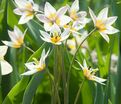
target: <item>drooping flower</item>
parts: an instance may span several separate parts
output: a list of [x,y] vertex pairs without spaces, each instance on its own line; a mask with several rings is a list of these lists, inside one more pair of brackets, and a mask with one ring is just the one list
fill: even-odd
[[87,66],[87,64],[85,60],[84,59],[83,64],[82,66],[77,60],[78,65],[79,64],[83,71],[83,74],[85,77],[86,78],[89,80],[95,81],[103,85],[106,85],[103,83],[107,80],[106,79],[100,78],[96,76],[95,77],[95,73],[99,70],[98,68],[94,69],[91,68]]
[[40,36],[42,40],[45,40],[43,41],[48,42],[56,45],[60,45],[62,42],[62,41],[66,40],[69,36],[70,31],[69,33],[70,29],[63,30],[65,31],[63,32],[62,34],[60,28],[55,24],[54,24],[50,32],[50,34],[49,34],[46,32],[40,30],[40,32],[42,36]]
[[79,11],[79,0],[75,0],[71,6],[72,7],[69,6],[68,12],[69,10],[69,15],[72,19],[74,21],[78,21],[79,24],[83,27],[91,20],[87,18],[86,19],[87,13],[84,11]]
[[45,61],[48,55],[50,50],[47,51],[47,53],[45,53],[45,49],[43,49],[40,60],[39,61],[35,58],[32,59],[35,61],[27,63],[24,65],[30,70],[20,75],[31,75],[35,73],[39,72],[45,69],[46,66]]
[[18,8],[14,9],[14,13],[18,15],[21,15],[21,17],[19,21],[19,24],[24,24],[28,22],[29,20],[33,19],[34,15],[38,10],[39,12],[39,6],[32,1],[34,0],[15,0],[15,2],[17,6],[17,7]]
[[24,41],[24,37],[26,33],[27,30],[26,29],[24,33],[20,32],[22,31],[16,26],[14,26],[14,31],[9,31],[8,29],[8,34],[11,40],[10,42],[8,41],[2,41],[5,45],[15,48],[19,48],[23,45]]
[[6,75],[12,72],[13,71],[12,67],[8,62],[4,60],[4,57],[7,52],[8,47],[6,46],[0,46],[0,65],[1,71],[1,75]]
[[114,34],[118,32],[119,32],[119,30],[111,26],[117,19],[117,16],[108,17],[108,7],[107,7],[102,10],[100,12],[96,18],[96,16],[93,11],[89,8],[89,12],[94,24],[94,25],[103,38],[108,42],[109,42],[109,38],[107,34]]
[[44,10],[44,14],[37,14],[37,18],[42,22],[44,23],[44,28],[46,31],[50,31],[52,26],[55,24],[56,24],[61,27],[65,25],[71,21],[71,18],[63,14],[67,13],[66,12],[68,8],[68,6],[61,7],[57,12],[56,9],[48,2],[46,2],[45,5]]

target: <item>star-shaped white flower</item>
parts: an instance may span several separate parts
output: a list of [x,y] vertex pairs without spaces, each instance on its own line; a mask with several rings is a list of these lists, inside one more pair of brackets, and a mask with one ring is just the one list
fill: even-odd
[[42,22],[44,23],[44,28],[46,31],[50,31],[52,26],[55,24],[56,24],[61,27],[70,22],[71,20],[71,18],[63,14],[67,13],[66,12],[68,8],[68,6],[61,7],[57,12],[56,9],[48,2],[46,2],[45,5],[44,10],[44,14],[37,14],[37,18]]
[[45,53],[45,49],[43,49],[40,60],[39,61],[35,58],[32,59],[35,61],[27,63],[24,65],[30,70],[20,75],[31,75],[35,73],[39,72],[45,69],[46,66],[45,61],[50,51],[49,49],[47,52],[48,53]]
[[50,34],[49,34],[46,32],[40,30],[40,32],[42,36],[40,36],[42,40],[43,40],[50,43],[57,45],[60,45],[62,42],[63,41],[67,39],[69,37],[70,33],[70,29],[65,29],[63,33],[61,33],[61,31],[59,27],[55,24],[52,26],[51,32],[50,30]]
[[72,19],[74,21],[78,21],[79,24],[83,27],[91,20],[87,18],[86,19],[87,13],[84,11],[79,11],[79,0],[75,0],[71,6],[72,7],[69,6],[68,12],[69,10],[69,15]]
[[94,25],[103,38],[108,42],[109,42],[109,38],[107,34],[114,34],[118,32],[119,32],[119,30],[111,26],[117,19],[117,16],[108,17],[108,7],[107,7],[102,10],[100,12],[96,18],[96,16],[93,11],[89,8],[89,12],[94,24]]
[[29,20],[33,19],[35,12],[39,11],[39,6],[32,1],[34,0],[15,0],[15,2],[17,6],[17,7],[18,8],[14,9],[14,13],[18,15],[21,15],[21,17],[19,21],[19,24],[24,24],[28,22]]
[[6,75],[12,72],[13,71],[12,67],[8,62],[4,60],[4,57],[7,52],[8,47],[6,46],[0,46],[0,63],[1,73],[2,75]]
[[23,45],[24,41],[24,37],[27,30],[27,28],[23,34],[20,29],[16,26],[14,26],[14,31],[9,31],[8,29],[8,34],[11,40],[10,42],[8,41],[2,41],[5,45],[15,48],[19,48]]
[[95,81],[103,85],[106,85],[103,83],[107,80],[106,79],[100,78],[96,76],[95,77],[95,73],[100,69],[93,69],[89,67],[88,68],[86,61],[84,59],[83,64],[82,66],[77,60],[78,65],[79,64],[83,71],[83,73],[86,79],[87,78],[89,80]]

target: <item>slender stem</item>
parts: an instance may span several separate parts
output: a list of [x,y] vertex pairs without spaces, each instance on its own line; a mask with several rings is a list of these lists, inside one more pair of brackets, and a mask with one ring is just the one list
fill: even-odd
[[24,44],[22,45],[31,52],[34,53],[34,51],[30,48]]
[[80,86],[75,99],[74,104],[77,104],[78,99],[83,85],[85,80],[85,78],[80,85]]
[[[67,76],[67,83],[68,95],[69,95],[69,86],[70,74],[74,60],[75,59],[78,52],[81,46],[84,42],[96,29],[95,27],[86,37],[81,36],[83,37],[81,41],[82,41],[78,47],[74,55],[70,64],[69,70]],[[69,100],[69,96],[68,97]]]

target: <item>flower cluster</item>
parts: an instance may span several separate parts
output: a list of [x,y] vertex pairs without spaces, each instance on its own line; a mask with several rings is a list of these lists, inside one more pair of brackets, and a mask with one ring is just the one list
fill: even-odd
[[[31,20],[35,17],[43,24],[44,30],[40,30],[41,38],[43,41],[51,43],[54,45],[61,45],[62,43],[68,47],[71,51],[71,52],[74,56],[77,50],[77,46],[81,46],[80,45],[83,41],[80,40],[85,40],[89,35],[87,31],[85,36],[85,33],[80,31],[84,31],[84,26],[85,28],[86,24],[93,20],[95,30],[99,32],[104,39],[109,43],[109,39],[108,34],[113,34],[118,32],[120,31],[111,26],[116,20],[117,18],[116,16],[110,17],[108,17],[108,7],[107,7],[102,10],[101,11],[97,17],[95,15],[93,11],[89,8],[89,13],[91,17],[91,19],[87,17],[87,12],[85,11],[80,11],[79,6],[79,0],[75,0],[71,6],[67,5],[64,6],[57,10],[48,2],[45,3],[43,11],[41,11],[38,4],[35,4],[33,0],[15,0],[16,8],[14,9],[14,13],[21,16],[19,21],[18,24],[24,24]],[[14,26],[14,31],[8,31],[8,34],[11,40],[11,42],[6,41],[2,41],[6,46],[0,46],[0,61],[2,69],[2,75],[8,74],[12,71],[12,67],[4,60],[4,56],[7,50],[7,46],[9,46],[15,48],[19,48],[23,46],[24,46],[24,39],[27,29],[23,32],[16,26]],[[31,75],[39,71],[41,71],[45,69],[46,65],[45,60],[49,53],[49,49],[46,53],[44,48],[41,55],[39,62],[35,57],[33,62],[26,63],[25,66],[30,70],[22,74],[23,75]],[[83,73],[85,77],[89,80],[91,80],[104,84],[103,82],[107,80],[97,77],[94,75],[97,70],[98,69],[89,69],[87,66],[86,62],[84,60],[84,66],[83,66],[78,62],[82,69],[83,69]],[[85,39],[82,38],[83,35]],[[5,65],[6,67],[3,66]]]

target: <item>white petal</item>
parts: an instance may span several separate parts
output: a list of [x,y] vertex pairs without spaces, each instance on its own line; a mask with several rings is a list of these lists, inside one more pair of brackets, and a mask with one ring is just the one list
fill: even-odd
[[94,81],[95,81],[101,84],[105,85],[106,84],[102,83],[106,81],[106,79],[101,78],[94,76],[93,75]]
[[57,32],[60,34],[61,34],[61,31],[58,25],[56,24],[55,23],[52,27],[50,32],[52,33]]
[[114,34],[118,32],[119,32],[119,30],[111,26],[107,26],[107,30],[105,30],[105,33],[108,34]]
[[30,70],[35,70],[35,66],[34,62],[28,62],[30,63],[25,63],[25,66]]
[[48,33],[41,30],[40,31],[41,35],[46,38],[50,39],[50,34],[48,34]]
[[14,43],[10,41],[1,41],[6,45],[12,47],[14,47]]
[[59,18],[60,20],[60,26],[63,26],[70,22],[72,19],[69,17],[64,15]]
[[15,8],[13,12],[18,15],[22,15],[24,13],[18,8],[16,8],[16,10]]
[[104,39],[109,43],[109,38],[107,34],[102,32],[99,32]]
[[117,20],[117,16],[112,16],[114,17],[110,17],[106,19],[105,25],[107,26],[111,25]]
[[37,14],[36,16],[39,20],[40,21],[44,23],[47,23],[51,21],[46,17],[44,16],[46,15],[41,14]]
[[29,20],[33,19],[34,15],[23,14],[20,19],[18,24],[24,24],[28,22]]
[[102,10],[100,12],[97,18],[99,19],[97,20],[102,20],[107,19],[108,13],[108,7],[107,7]]
[[44,10],[45,16],[49,17],[48,16],[51,14],[55,14],[56,13],[56,9],[48,2],[47,3],[46,1]]
[[68,6],[63,6],[65,7],[61,7],[57,12],[57,16],[60,17],[60,16],[65,14],[68,8]]
[[25,75],[26,76],[34,74],[38,72],[37,70],[32,70],[28,71],[20,75]]
[[70,13],[72,11],[76,11],[76,13],[79,9],[79,0],[75,0],[72,5],[70,9]]
[[86,60],[84,60],[83,63],[84,68],[88,69],[87,62],[86,64]]
[[21,30],[16,26],[14,26],[14,32],[17,38],[17,39],[21,36],[23,36],[23,34]]
[[18,36],[16,36],[15,32],[11,31],[8,30],[8,34],[10,38],[13,42],[16,42],[18,38]]
[[15,2],[19,8],[24,8],[28,2],[29,1],[23,0],[15,0]]
[[79,16],[77,17],[84,18],[87,16],[87,13],[84,11],[82,11],[76,14]]
[[44,23],[44,28],[46,31],[50,31],[52,27],[51,23]]
[[65,30],[61,35],[61,37],[64,37],[70,35],[69,32],[70,34],[70,29],[65,29]]
[[4,57],[7,52],[8,46],[0,46],[0,57]]
[[44,38],[40,36],[43,41],[47,42],[51,42],[51,40],[47,38],[44,37]]
[[93,21],[94,25],[96,24],[96,16],[93,11],[89,8],[89,13]]
[[13,71],[12,67],[7,61],[3,60],[4,61],[0,61],[1,65],[1,71],[2,75],[6,75],[12,72]]

